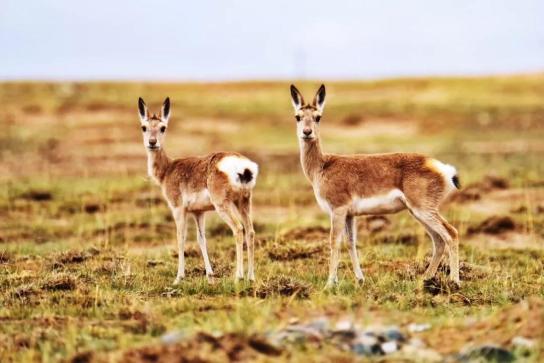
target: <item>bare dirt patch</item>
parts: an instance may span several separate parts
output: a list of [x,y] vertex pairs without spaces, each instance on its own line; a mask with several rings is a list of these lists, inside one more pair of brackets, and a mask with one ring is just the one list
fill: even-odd
[[286,241],[295,240],[316,241],[320,241],[325,240],[329,238],[329,229],[324,227],[318,226],[311,226],[309,227],[297,227],[290,230],[283,234],[282,233],[281,239]]
[[282,354],[282,350],[268,343],[264,338],[257,336],[246,336],[236,333],[229,333],[217,337],[206,333],[201,332],[189,339],[181,341],[177,343],[166,345],[156,345],[148,346],[127,351],[122,356],[121,361],[129,363],[197,363],[224,361],[252,361],[259,358],[270,357],[277,357]]
[[6,251],[0,251],[0,264],[6,264],[12,261],[13,260],[13,256],[10,252]]
[[[544,337],[544,300],[541,298],[534,297],[523,301],[513,306],[504,309],[488,319],[480,320],[471,319],[463,326],[445,326],[437,328],[423,334],[424,340],[432,347],[443,354],[450,354],[458,352],[464,347],[468,345],[478,345],[487,343],[491,341],[503,346],[511,347],[513,338],[518,336],[539,341]],[[449,344],[443,344],[446,340]],[[463,330],[463,334],[458,333]]]
[[476,201],[481,200],[483,195],[495,190],[507,190],[510,186],[508,180],[502,177],[491,175],[486,175],[482,180],[478,182],[472,183],[463,188],[458,192],[452,196],[451,200],[457,202],[462,203],[472,201]]
[[67,291],[68,290],[74,290],[77,286],[77,282],[75,278],[69,275],[65,274],[58,274],[48,278],[42,285],[42,290],[56,291],[63,290]]
[[20,197],[23,199],[42,202],[40,201],[49,201],[53,199],[53,195],[50,191],[44,190],[30,190],[20,195]]
[[491,216],[480,223],[476,225],[470,226],[467,230],[468,235],[472,234],[481,233],[497,235],[505,232],[512,231],[516,230],[518,227],[514,219],[509,216]]
[[325,128],[323,132],[330,136],[341,138],[364,138],[390,136],[399,136],[406,137],[412,135],[416,135],[419,131],[418,123],[407,120],[397,119],[392,119],[360,118],[355,115],[351,115],[350,117],[345,118],[343,124],[324,124]]
[[311,286],[309,283],[303,282],[288,276],[280,276],[276,277],[273,277],[261,282],[254,290],[254,294],[258,297],[263,299],[269,297],[276,295],[285,296],[291,296],[296,295],[297,298],[305,299],[309,297],[311,290]]
[[289,244],[285,244],[275,243],[269,247],[267,247],[268,251],[267,253],[271,260],[280,261],[286,261],[300,259],[310,258],[315,254],[323,252],[323,244],[303,244],[291,242]]

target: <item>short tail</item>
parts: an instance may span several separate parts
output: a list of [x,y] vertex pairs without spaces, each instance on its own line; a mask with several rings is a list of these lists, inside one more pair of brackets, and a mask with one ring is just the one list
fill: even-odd
[[461,184],[459,178],[457,174],[456,174],[452,177],[452,181],[454,185],[457,189],[461,189]]
[[247,168],[245,168],[243,173],[238,173],[239,179],[242,184],[246,184],[250,183],[253,179],[253,174],[251,170]]
[[432,169],[440,174],[443,178],[447,186],[448,193],[456,189],[460,189],[461,185],[456,168],[451,165],[443,163],[435,159],[428,158],[425,164]]

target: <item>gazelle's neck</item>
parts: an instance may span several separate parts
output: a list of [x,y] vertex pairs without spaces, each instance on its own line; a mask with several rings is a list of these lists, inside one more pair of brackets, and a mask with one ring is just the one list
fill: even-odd
[[323,155],[319,138],[315,138],[315,139],[307,141],[299,139],[300,155],[301,164],[305,175],[313,184],[317,175],[322,169],[324,161]]
[[166,153],[162,147],[157,150],[151,150],[147,149],[148,163],[148,174],[157,184],[161,184],[165,176],[168,167],[170,163],[170,160],[166,154]]

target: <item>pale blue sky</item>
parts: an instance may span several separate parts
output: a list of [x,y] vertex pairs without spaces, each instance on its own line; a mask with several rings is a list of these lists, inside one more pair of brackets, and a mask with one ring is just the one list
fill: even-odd
[[360,0],[310,1],[283,0],[267,1],[141,1],[115,0],[86,2],[63,0],[38,1],[0,0],[0,79],[124,79],[189,80],[289,79],[300,78],[327,79],[371,78],[426,75],[464,75],[544,71],[544,0],[505,1],[501,0],[412,1],[364,1]]

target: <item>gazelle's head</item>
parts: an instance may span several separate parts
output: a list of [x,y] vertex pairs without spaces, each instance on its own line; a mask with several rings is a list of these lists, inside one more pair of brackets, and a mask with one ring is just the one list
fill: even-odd
[[150,114],[143,99],[139,97],[138,108],[141,124],[141,128],[143,135],[143,142],[145,147],[149,150],[159,150],[162,146],[167,128],[170,115],[170,101],[167,96],[163,104],[160,112],[158,115],[154,114]]
[[297,136],[304,141],[310,141],[319,138],[319,124],[322,114],[325,102],[326,91],[325,90],[325,86],[322,84],[318,90],[311,104],[306,104],[302,95],[297,88],[293,85],[290,87],[292,102],[295,112],[295,116],[297,123]]

